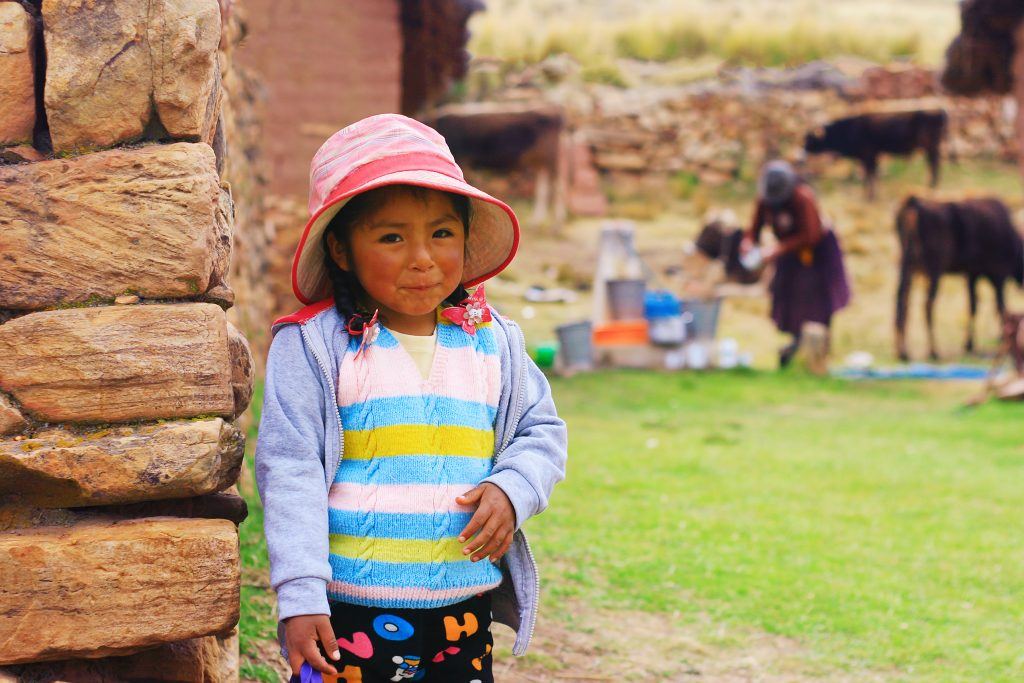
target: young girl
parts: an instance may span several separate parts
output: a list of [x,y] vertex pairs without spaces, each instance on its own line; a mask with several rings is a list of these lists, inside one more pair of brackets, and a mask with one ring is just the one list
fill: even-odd
[[314,156],[311,167],[310,218],[295,255],[292,272],[293,291],[307,307],[276,322],[267,364],[264,402],[256,450],[256,478],[263,504],[272,585],[277,592],[281,649],[297,677],[364,683],[410,679],[450,683],[491,682],[491,617],[517,630],[513,653],[524,654],[532,633],[538,605],[539,576],[521,524],[545,508],[553,486],[565,476],[566,429],[556,413],[545,377],[527,357],[521,330],[486,306],[482,285],[470,296],[465,290],[499,273],[514,257],[520,232],[511,208],[466,183],[440,134],[401,115],[370,116],[334,134]]

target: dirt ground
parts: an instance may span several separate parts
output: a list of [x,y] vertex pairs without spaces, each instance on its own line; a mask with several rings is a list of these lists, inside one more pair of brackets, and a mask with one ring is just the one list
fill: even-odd
[[496,645],[495,680],[501,683],[522,683],[606,681],[630,681],[744,683],[760,682],[773,683],[815,681],[884,681],[890,679],[878,673],[834,671],[815,662],[812,655],[798,643],[789,639],[762,633],[734,632],[709,623],[685,624],[670,614],[652,614],[636,611],[602,610],[574,603],[564,612],[572,617],[568,622],[542,614],[526,657],[515,658],[510,654],[514,634],[502,625],[494,628]]

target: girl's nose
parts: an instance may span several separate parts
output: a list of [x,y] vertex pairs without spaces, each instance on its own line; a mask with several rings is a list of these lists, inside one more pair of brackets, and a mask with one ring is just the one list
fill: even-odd
[[412,269],[419,270],[428,270],[433,266],[434,262],[428,245],[424,244],[415,244],[412,248],[409,264]]

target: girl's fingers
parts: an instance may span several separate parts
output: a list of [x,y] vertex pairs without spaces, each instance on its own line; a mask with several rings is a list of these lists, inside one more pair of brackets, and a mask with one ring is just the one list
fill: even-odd
[[483,492],[483,487],[477,486],[456,498],[456,502],[461,505],[474,505],[478,504]]
[[490,516],[490,511],[481,508],[477,510],[460,534],[458,538],[459,542],[464,543],[473,537],[487,522]]
[[288,647],[289,659],[289,664],[291,668],[293,676],[300,676],[302,663],[305,661],[301,652],[295,647]]
[[494,538],[486,545],[482,547],[477,551],[476,551],[471,559],[475,562],[484,559],[485,557],[492,556],[501,547],[501,537],[499,536]]
[[494,534],[496,526],[489,519],[485,527],[474,537],[470,541],[463,549],[463,554],[469,554],[471,551],[480,549],[487,544]]
[[493,561],[499,560],[504,551],[507,547],[506,545],[507,533],[502,532],[496,535],[496,536],[488,548],[481,549],[478,559],[483,559],[483,557],[489,557]]
[[316,641],[310,641],[303,649],[302,656],[312,667],[320,672],[334,675],[338,673],[335,668],[326,661],[319,651],[316,645]]
[[340,653],[335,635],[329,620],[325,618],[317,624],[317,633],[324,650],[331,659],[337,661],[340,657]]
[[496,562],[500,560],[507,552],[510,547],[513,536],[513,533],[507,533],[504,538],[497,552],[491,554],[491,559]]
[[479,560],[497,550],[503,538],[503,533],[498,533],[501,531],[499,523],[489,523],[477,538],[475,543],[478,547],[471,558],[474,562]]

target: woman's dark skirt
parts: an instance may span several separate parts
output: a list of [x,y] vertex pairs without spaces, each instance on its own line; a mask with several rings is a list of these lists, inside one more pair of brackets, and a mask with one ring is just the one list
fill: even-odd
[[772,298],[771,317],[780,331],[794,335],[799,334],[804,322],[816,322],[829,325],[834,314],[849,303],[851,294],[838,239],[833,231],[828,230],[812,251],[809,263],[805,263],[806,256],[802,257],[800,251],[786,253],[777,260],[775,274],[770,287]]

